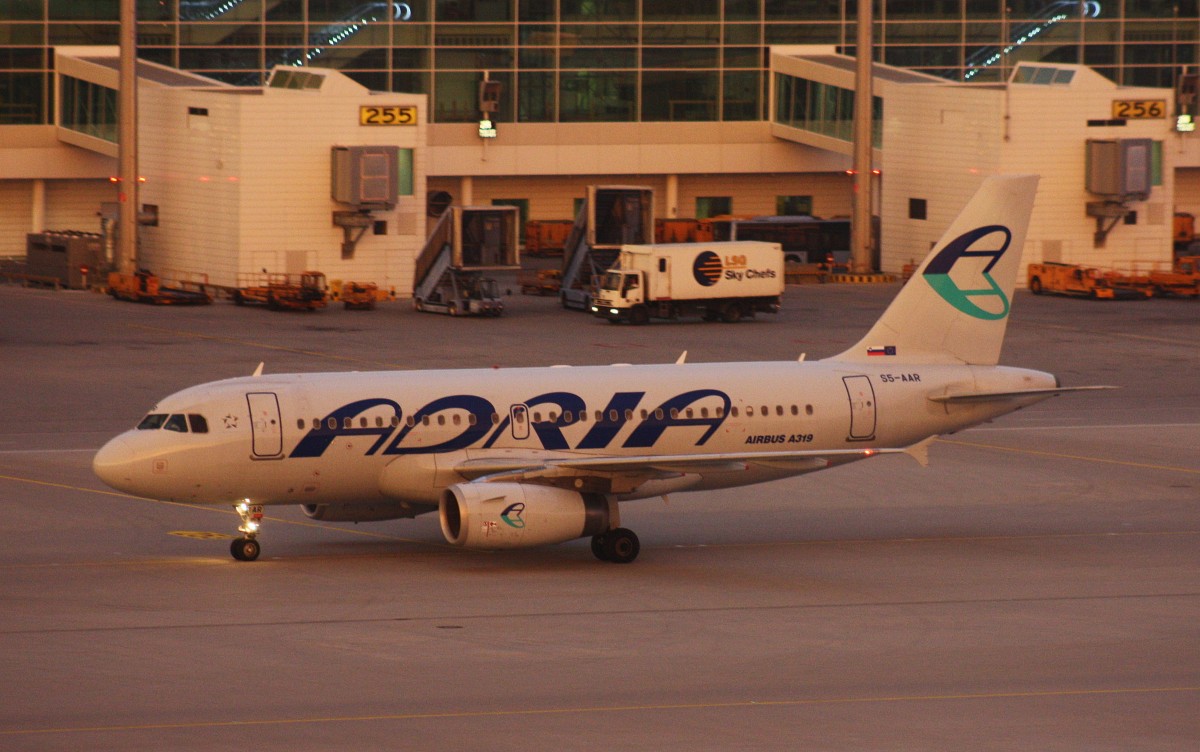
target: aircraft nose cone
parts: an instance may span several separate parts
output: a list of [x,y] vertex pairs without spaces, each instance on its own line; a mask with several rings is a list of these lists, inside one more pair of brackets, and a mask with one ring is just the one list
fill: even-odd
[[131,473],[134,457],[134,452],[125,438],[121,437],[116,437],[105,444],[95,455],[93,461],[93,472],[106,484],[119,490],[128,490],[131,480]]

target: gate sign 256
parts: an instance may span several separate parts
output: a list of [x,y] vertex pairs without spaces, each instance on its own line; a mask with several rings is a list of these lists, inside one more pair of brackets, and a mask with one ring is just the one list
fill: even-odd
[[417,125],[417,108],[413,106],[360,106],[360,125]]
[[1160,119],[1166,117],[1167,109],[1166,100],[1113,100],[1112,105],[1112,117],[1118,119]]

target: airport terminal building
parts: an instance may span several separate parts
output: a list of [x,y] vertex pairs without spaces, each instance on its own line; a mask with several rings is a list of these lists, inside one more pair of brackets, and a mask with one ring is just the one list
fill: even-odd
[[[525,220],[571,219],[588,185],[639,185],[654,188],[654,215],[659,218],[796,213],[845,217],[851,210],[850,132],[855,7],[842,2],[513,0],[506,2],[287,0],[172,0],[139,3],[141,208],[153,207],[159,224],[142,228],[145,259],[226,280],[241,271],[319,266],[335,277],[370,278],[404,292],[411,284],[412,257],[425,239],[432,197],[461,205],[516,204]],[[1005,170],[1045,175],[1025,259],[1101,264],[1170,259],[1174,212],[1200,213],[1200,152],[1190,131],[1200,20],[1196,2],[1011,2],[964,0],[922,5],[883,1],[877,11],[874,91],[882,269],[893,270],[922,255],[982,175]],[[103,206],[115,201],[115,82],[116,3],[70,0],[16,0],[0,9],[0,254],[21,255],[27,232],[99,229]],[[394,205],[371,209],[371,224],[349,259],[342,249],[347,232],[330,218],[346,207],[331,197],[332,149],[387,144],[401,151],[404,191]],[[1096,190],[1092,154],[1126,154],[1126,146],[1145,159],[1144,185]],[[403,122],[370,122],[366,109],[406,114]]]

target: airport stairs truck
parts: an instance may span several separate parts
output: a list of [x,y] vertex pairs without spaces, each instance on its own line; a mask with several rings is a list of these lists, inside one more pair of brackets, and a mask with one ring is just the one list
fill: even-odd
[[415,266],[413,299],[415,308],[419,311],[458,315],[499,316],[503,311],[503,304],[496,281],[484,274],[489,271],[517,269],[520,263],[519,234],[519,208],[509,206],[463,207],[453,205],[443,214],[418,257]]
[[758,312],[777,313],[784,286],[784,257],[780,244],[756,241],[733,241],[729,242],[628,245],[622,247],[617,264],[604,275],[593,297],[591,312],[612,322],[627,321],[633,324],[645,324],[652,318],[674,319],[697,314],[707,321],[735,322],[745,317],[750,319]]
[[573,226],[564,245],[560,298],[563,308],[589,311],[596,282],[616,261],[623,246],[629,244],[648,244],[654,242],[653,193],[652,188],[635,186],[592,185],[587,187],[586,197],[582,201]]

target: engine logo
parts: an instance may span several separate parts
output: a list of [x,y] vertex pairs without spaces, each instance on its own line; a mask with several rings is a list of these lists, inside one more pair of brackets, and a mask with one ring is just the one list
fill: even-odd
[[723,268],[721,258],[715,253],[711,251],[705,251],[697,255],[693,263],[693,272],[697,283],[706,287],[715,285],[721,279]]
[[511,527],[518,529],[522,529],[526,526],[522,515],[525,509],[525,504],[522,502],[517,502],[507,507],[501,512],[500,517],[503,522]]

